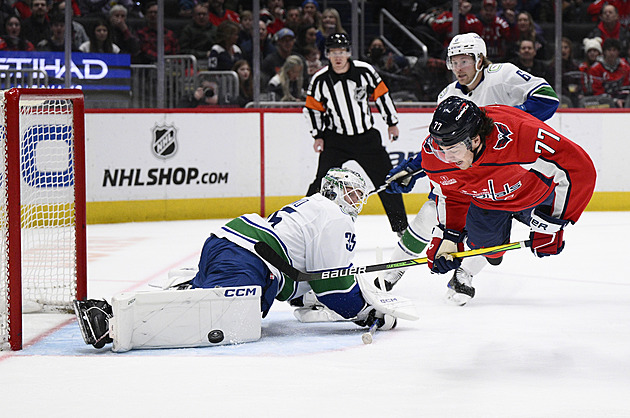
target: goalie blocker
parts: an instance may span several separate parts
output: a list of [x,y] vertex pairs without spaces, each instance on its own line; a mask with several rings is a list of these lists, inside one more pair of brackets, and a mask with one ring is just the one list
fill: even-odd
[[112,351],[121,352],[136,349],[198,347],[241,343],[255,341],[261,338],[260,286],[243,286],[205,289],[171,290],[120,293],[113,297],[111,307],[105,301],[75,301],[75,310],[85,342],[100,348],[107,342],[113,342]]

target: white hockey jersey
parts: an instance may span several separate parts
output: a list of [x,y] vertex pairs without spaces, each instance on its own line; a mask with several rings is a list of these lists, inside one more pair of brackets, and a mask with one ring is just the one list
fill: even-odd
[[450,84],[440,93],[437,100],[438,104],[450,96],[457,96],[472,101],[480,107],[489,105],[500,104],[517,107],[544,121],[550,118],[555,112],[559,105],[559,100],[555,92],[545,79],[531,75],[510,63],[503,63],[499,64],[492,64],[483,70],[483,78],[474,90],[465,93],[461,84],[457,81]]
[[[282,208],[265,219],[256,214],[246,214],[232,220],[214,234],[219,237],[223,237],[256,254],[253,246],[258,241],[265,241],[294,267],[301,271],[316,272],[350,267],[356,244],[354,221],[350,216],[342,212],[338,205],[318,193],[297,201]],[[318,284],[302,282],[298,285],[272,266],[268,265],[273,275],[280,281],[277,300],[287,300],[300,296],[313,288],[318,296],[330,291],[348,292],[356,283],[353,277],[337,280],[320,280]]]

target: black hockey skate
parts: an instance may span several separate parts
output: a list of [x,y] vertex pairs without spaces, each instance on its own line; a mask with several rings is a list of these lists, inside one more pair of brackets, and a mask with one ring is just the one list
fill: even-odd
[[83,301],[75,300],[73,304],[78,323],[84,340],[86,344],[90,344],[99,349],[108,343],[114,342],[109,336],[109,320],[112,316],[112,308],[110,304],[104,300],[98,300],[90,299]]
[[450,303],[461,306],[465,305],[469,300],[475,296],[475,289],[471,286],[472,276],[461,268],[457,268],[454,273],[453,276],[447,285],[448,289],[446,296],[446,300]]

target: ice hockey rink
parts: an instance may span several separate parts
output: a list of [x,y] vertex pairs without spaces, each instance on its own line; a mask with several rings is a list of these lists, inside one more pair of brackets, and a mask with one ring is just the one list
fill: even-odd
[[[205,348],[132,351],[120,354],[85,346],[73,315],[30,314],[25,317],[25,348],[18,352],[0,352],[0,416],[7,417],[419,417],[630,417],[630,270],[627,265],[630,230],[630,212],[586,212],[578,223],[565,232],[566,248],[560,256],[537,259],[527,250],[508,251],[501,266],[488,268],[473,280],[478,295],[464,308],[445,305],[443,298],[449,276],[432,275],[424,265],[411,268],[393,292],[414,299],[421,319],[415,322],[401,321],[393,331],[376,332],[372,345],[362,344],[363,330],[350,323],[300,324],[286,303],[276,302],[262,325],[262,339],[253,343]],[[117,292],[149,289],[148,283],[163,279],[171,268],[195,266],[200,249],[209,232],[222,224],[223,220],[88,225],[88,297],[108,299]],[[374,264],[379,247],[387,259],[397,239],[384,216],[358,216],[356,265]],[[512,241],[527,239],[528,230],[516,224]]]

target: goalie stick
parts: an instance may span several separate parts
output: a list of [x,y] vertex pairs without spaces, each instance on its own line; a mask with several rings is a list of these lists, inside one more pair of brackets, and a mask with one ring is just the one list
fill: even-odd
[[376,331],[378,327],[378,319],[376,319],[370,327],[368,331],[362,334],[362,340],[364,344],[371,344],[373,341],[373,336]]
[[[403,260],[393,262],[362,266],[329,270],[324,272],[312,273],[302,272],[292,266],[279,255],[265,242],[259,241],[254,246],[255,251],[266,261],[293,280],[299,282],[340,277],[353,274],[359,274],[410,267],[428,263],[428,257]],[[455,258],[463,258],[481,255],[488,255],[506,251],[520,249],[531,246],[531,241],[520,241],[501,245],[459,252],[449,254]]]

